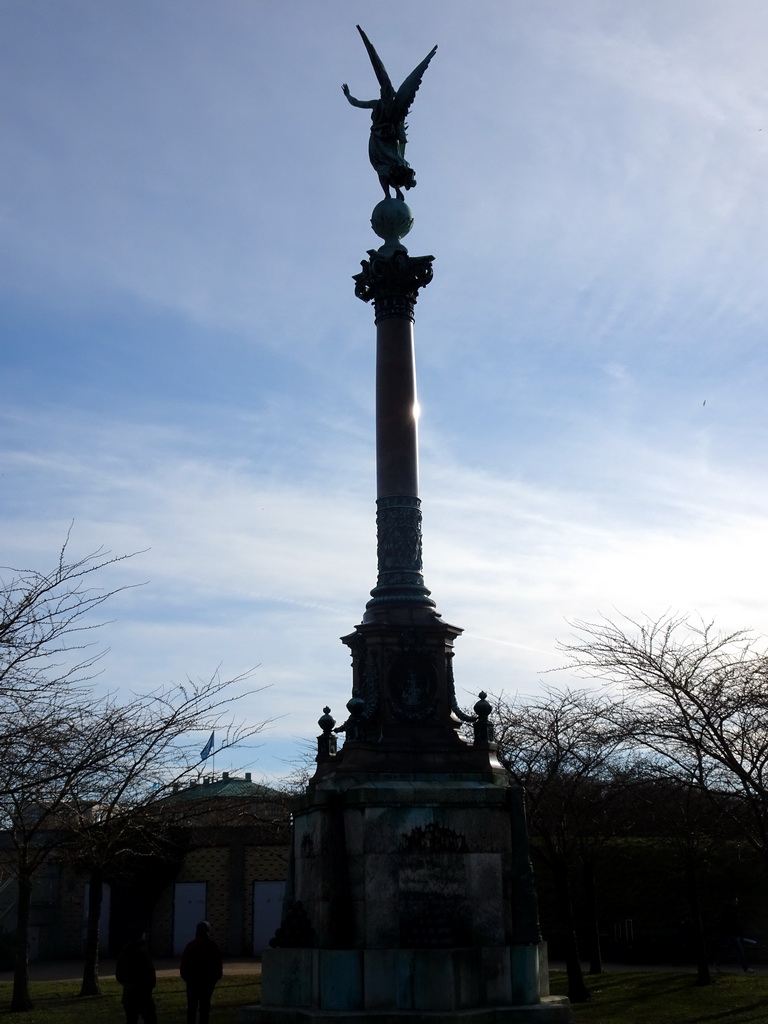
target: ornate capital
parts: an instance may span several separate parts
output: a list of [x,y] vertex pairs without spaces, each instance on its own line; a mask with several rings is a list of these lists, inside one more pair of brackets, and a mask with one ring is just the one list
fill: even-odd
[[375,250],[368,250],[369,260],[361,261],[362,272],[354,276],[356,296],[365,302],[374,301],[376,322],[391,316],[408,317],[412,322],[419,289],[429,284],[433,276],[433,256],[411,257],[405,252],[397,252],[392,255],[383,255]]

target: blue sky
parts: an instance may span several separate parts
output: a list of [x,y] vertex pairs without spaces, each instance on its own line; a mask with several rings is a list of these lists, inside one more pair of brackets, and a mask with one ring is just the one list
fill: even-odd
[[112,602],[103,685],[132,688],[258,666],[253,682],[271,687],[242,706],[251,719],[277,718],[258,748],[235,753],[216,766],[281,775],[328,703],[339,720],[351,688],[348,653],[337,640],[359,621],[375,576],[372,311],[354,297],[351,276],[376,240],[368,223],[380,189],[367,160],[368,115],[344,102],[342,81],[361,99],[376,95],[376,81],[354,25],[360,21],[398,82],[438,43],[411,115],[408,154],[419,184],[407,197],[416,221],[407,242],[412,255],[435,254],[435,277],[416,308],[425,574],[445,620],[464,627],[455,663],[458,693],[536,691],[572,618],[694,611],[727,627],[766,628],[768,559],[767,387],[768,263],[768,9],[763,1],[486,0],[371,3],[309,0],[5,0],[0,7],[0,262],[2,361],[0,563],[48,567],[73,519],[72,552],[145,550],[111,579],[149,582]]

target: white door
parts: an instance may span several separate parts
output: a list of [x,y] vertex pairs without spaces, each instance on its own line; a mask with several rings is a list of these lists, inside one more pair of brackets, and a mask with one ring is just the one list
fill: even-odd
[[285,887],[285,881],[255,881],[253,885],[253,951],[254,955],[261,953],[264,949],[269,947],[269,941],[274,935],[281,922],[282,916],[282,906]]
[[180,955],[187,943],[195,937],[195,930],[198,923],[206,919],[206,882],[185,882],[175,884],[174,901],[174,922],[173,949],[174,955]]

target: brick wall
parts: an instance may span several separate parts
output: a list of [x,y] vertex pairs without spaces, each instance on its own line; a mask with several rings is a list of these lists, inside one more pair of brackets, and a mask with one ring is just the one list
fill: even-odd
[[[206,915],[224,955],[235,956],[251,954],[253,927],[253,881],[285,880],[288,863],[288,846],[247,845],[235,834],[227,845],[200,846],[188,851],[176,882],[206,882]],[[152,931],[152,947],[156,956],[172,956],[173,949],[174,884],[163,892],[153,914]]]

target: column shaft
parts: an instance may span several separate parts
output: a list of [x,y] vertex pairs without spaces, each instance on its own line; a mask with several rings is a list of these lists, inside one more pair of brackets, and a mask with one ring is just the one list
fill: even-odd
[[397,495],[418,497],[418,428],[416,412],[416,384],[413,327],[409,317],[389,316],[377,322],[376,416],[377,498]]

